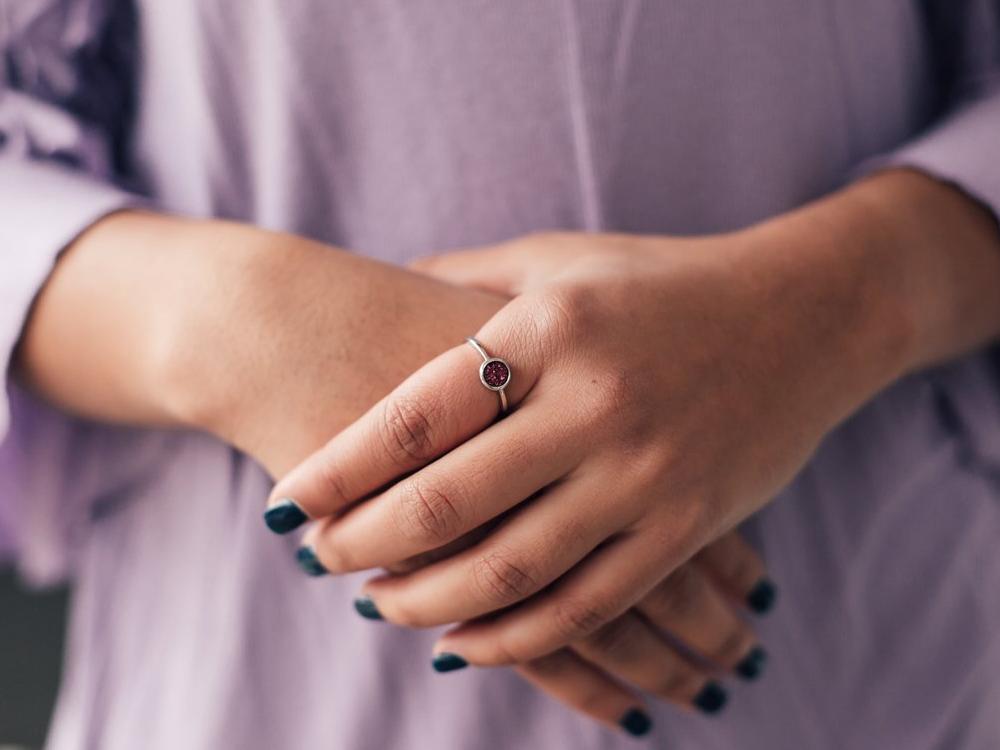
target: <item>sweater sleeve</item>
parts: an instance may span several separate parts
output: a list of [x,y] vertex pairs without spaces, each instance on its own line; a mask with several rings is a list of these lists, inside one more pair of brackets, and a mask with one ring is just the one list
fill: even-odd
[[61,251],[84,229],[106,214],[140,202],[138,197],[115,182],[117,145],[123,143],[130,111],[131,84],[127,79],[131,19],[119,9],[128,4],[99,0],[22,0],[0,4],[0,191],[0,358],[5,386],[0,391],[0,558],[15,561],[28,579],[44,583],[65,573],[73,530],[93,509],[88,505],[105,487],[107,458],[94,454],[108,450],[108,441],[120,440],[116,433],[65,415],[20,390],[9,375],[15,348],[34,299]]
[[[913,168],[957,188],[992,212],[1000,227],[1000,0],[974,0],[962,4],[945,0],[930,0],[925,4],[928,9],[928,36],[937,40],[938,61],[943,66],[943,111],[921,135],[890,152],[867,162],[862,171],[892,167]],[[932,373],[956,422],[968,439],[969,461],[1000,475],[1000,346],[996,345],[943,367]]]

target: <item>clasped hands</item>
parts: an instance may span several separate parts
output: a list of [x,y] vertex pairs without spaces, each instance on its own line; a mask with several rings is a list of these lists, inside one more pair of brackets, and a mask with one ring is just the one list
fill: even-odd
[[712,714],[726,703],[724,680],[732,672],[751,680],[762,671],[765,656],[747,616],[770,608],[775,591],[757,554],[732,530],[785,486],[840,416],[824,348],[782,272],[781,238],[765,230],[697,239],[561,233],[530,236],[496,247],[442,255],[415,263],[415,269],[452,283],[503,293],[511,300],[474,335],[490,353],[511,363],[510,414],[498,420],[498,395],[484,388],[476,373],[482,358],[462,341],[430,362],[278,482],[268,504],[267,519],[274,531],[289,531],[309,519],[298,560],[313,574],[385,569],[365,585],[356,604],[362,615],[410,628],[458,624],[437,641],[432,662],[440,672],[471,665],[511,665],[554,697],[595,718],[639,735],[650,728],[642,693]]

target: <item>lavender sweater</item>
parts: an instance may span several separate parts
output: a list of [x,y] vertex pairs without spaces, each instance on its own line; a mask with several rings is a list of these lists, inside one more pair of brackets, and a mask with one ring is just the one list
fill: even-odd
[[[1000,4],[994,0],[646,0],[0,0],[0,366],[6,365],[30,303],[63,246],[96,218],[141,196],[167,211],[234,218],[315,237],[392,261],[549,228],[703,234],[745,226],[827,192],[876,164],[907,164],[950,182],[1000,211]],[[69,576],[75,585],[68,663],[49,743],[50,750],[272,750],[276,748],[548,750],[633,747],[633,742],[562,709],[504,669],[434,675],[427,664],[433,635],[362,621],[349,606],[359,578],[309,580],[293,565],[293,540],[271,538],[259,520],[269,481],[255,464],[207,436],[111,428],[75,420],[40,404],[8,382],[0,398],[0,553],[37,584]],[[658,706],[653,746],[681,750],[987,750],[1000,747],[1000,375],[985,352],[898,383],[832,435],[790,488],[747,526],[784,592],[778,610],[760,626],[772,658],[763,681],[735,686],[727,712],[713,720]]]

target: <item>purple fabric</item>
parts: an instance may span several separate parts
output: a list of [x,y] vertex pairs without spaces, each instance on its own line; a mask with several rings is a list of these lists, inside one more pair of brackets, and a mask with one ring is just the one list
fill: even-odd
[[[96,218],[135,200],[126,184],[166,210],[235,218],[305,234],[394,261],[547,228],[683,233],[722,231],[773,215],[835,188],[869,164],[907,164],[949,181],[1000,212],[1000,3],[929,2],[664,0],[660,2],[408,0],[335,1],[139,0],[133,36],[129,4],[110,0],[0,0],[0,43],[6,70],[0,104],[0,363],[5,366],[32,299],[61,247]],[[71,575],[76,587],[65,678],[49,749],[372,748],[626,748],[633,743],[566,711],[505,670],[472,670],[441,677],[427,668],[432,635],[362,621],[350,608],[359,578],[308,580],[293,565],[294,540],[270,537],[259,520],[268,480],[253,463],[206,436],[109,428],[70,419],[9,386],[0,404],[0,550],[36,583]],[[779,608],[759,628],[772,656],[766,677],[754,686],[734,685],[730,707],[715,721],[657,707],[657,746],[683,749],[979,749],[1000,747],[1000,382],[988,356],[979,355],[898,383],[831,436],[786,493],[746,526],[783,590]]]

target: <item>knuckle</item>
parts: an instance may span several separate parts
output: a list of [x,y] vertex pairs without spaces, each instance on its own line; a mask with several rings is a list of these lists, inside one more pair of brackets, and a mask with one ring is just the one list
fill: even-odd
[[657,592],[658,608],[670,617],[681,619],[691,614],[698,602],[701,592],[702,580],[689,565],[683,565],[678,569],[662,584]]
[[543,340],[551,344],[567,343],[573,339],[575,334],[585,322],[587,311],[591,306],[582,290],[576,287],[566,286],[549,291],[542,299],[542,304],[538,306],[535,322],[538,340]]
[[408,468],[426,461],[434,457],[434,446],[432,421],[425,406],[410,398],[392,398],[387,400],[383,414],[380,437],[387,453],[397,464]]
[[335,469],[334,461],[323,460],[319,462],[317,473],[325,497],[335,509],[343,508],[349,505],[353,500],[343,483],[343,473]]
[[409,481],[404,484],[401,499],[397,505],[396,524],[401,534],[409,540],[434,544],[443,544],[453,538],[460,526],[461,516],[451,494],[425,482]]
[[587,640],[589,647],[597,651],[613,656],[622,657],[630,652],[635,641],[633,627],[623,618],[617,618],[597,629]]
[[495,550],[476,560],[473,569],[473,579],[480,593],[487,602],[502,605],[519,601],[537,590],[537,580],[530,567],[512,556],[509,552]]
[[586,638],[611,619],[611,614],[606,606],[599,604],[595,601],[575,599],[562,599],[554,605],[552,613],[553,624],[558,635],[567,642]]

